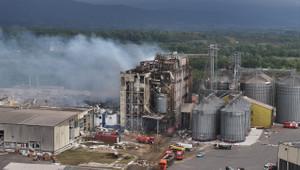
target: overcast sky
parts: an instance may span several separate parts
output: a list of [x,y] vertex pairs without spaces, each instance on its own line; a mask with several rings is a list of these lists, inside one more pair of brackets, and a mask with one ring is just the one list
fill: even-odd
[[103,4],[120,5],[126,5],[138,7],[143,8],[159,9],[164,8],[192,8],[196,9],[198,5],[201,5],[209,3],[209,4],[213,4],[234,3],[248,5],[262,5],[267,7],[268,6],[279,6],[277,7],[286,6],[292,6],[294,7],[295,5],[300,6],[300,0],[76,0],[79,1],[86,2]]

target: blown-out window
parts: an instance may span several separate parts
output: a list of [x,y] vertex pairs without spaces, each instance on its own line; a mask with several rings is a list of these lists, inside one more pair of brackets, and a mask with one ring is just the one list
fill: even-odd
[[29,144],[30,148],[36,149],[40,149],[40,142],[34,141],[30,141]]

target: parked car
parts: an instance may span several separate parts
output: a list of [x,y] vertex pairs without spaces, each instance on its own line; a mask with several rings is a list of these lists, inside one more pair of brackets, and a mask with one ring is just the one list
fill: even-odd
[[298,128],[298,123],[294,121],[287,121],[283,123],[283,127],[285,128],[289,128],[296,129]]
[[276,164],[272,163],[266,163],[264,166],[264,170],[277,170],[277,168]]
[[232,146],[233,145],[227,144],[214,144],[214,148],[217,149],[227,150],[231,150]]
[[205,154],[204,152],[200,152],[195,156],[198,158],[202,158],[206,155]]

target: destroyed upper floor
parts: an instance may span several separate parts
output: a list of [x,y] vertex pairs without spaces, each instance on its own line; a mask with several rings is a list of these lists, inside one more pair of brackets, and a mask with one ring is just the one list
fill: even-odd
[[154,60],[142,61],[136,68],[128,70],[125,72],[123,72],[128,74],[135,73],[145,73],[154,72],[159,71],[157,72],[166,71],[170,71],[174,72],[179,71],[186,68],[189,68],[189,62],[188,57],[183,54],[171,53],[168,53],[164,54],[157,54]]

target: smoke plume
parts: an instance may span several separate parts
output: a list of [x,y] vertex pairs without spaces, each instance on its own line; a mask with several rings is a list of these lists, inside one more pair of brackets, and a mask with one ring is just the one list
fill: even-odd
[[96,97],[100,99],[114,98],[118,98],[119,90],[119,72],[136,66],[142,60],[152,58],[157,52],[161,51],[158,46],[150,44],[143,44],[139,45],[131,43],[121,43],[117,41],[95,37],[87,37],[83,35],[78,35],[70,38],[66,38],[57,36],[36,36],[28,32],[19,33],[12,35],[8,35],[0,30],[0,87],[4,88],[23,85],[32,87],[53,86],[61,86],[67,89],[82,90],[88,90]]

